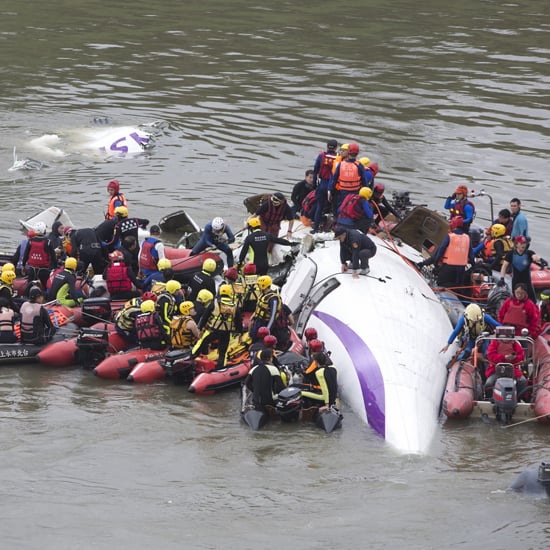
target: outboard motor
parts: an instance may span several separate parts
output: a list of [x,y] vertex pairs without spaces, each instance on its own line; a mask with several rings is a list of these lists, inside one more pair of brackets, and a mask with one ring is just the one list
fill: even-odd
[[511,422],[513,414],[517,405],[517,399],[516,382],[514,378],[514,366],[509,363],[500,363],[496,365],[496,381],[493,390],[493,397],[495,414],[497,421],[503,421],[507,424]]
[[538,480],[545,489],[548,496],[550,496],[550,463],[541,462],[539,466],[538,473]]
[[83,301],[81,306],[82,314],[82,320],[88,325],[96,324],[98,321],[109,320],[112,312],[109,298],[101,297],[97,297],[93,298],[88,298]]
[[76,343],[78,350],[76,354],[77,359],[85,369],[93,369],[102,361],[106,358],[109,341],[109,333],[107,329],[89,328],[80,328],[77,336]]
[[291,422],[299,419],[302,406],[301,388],[294,386],[290,386],[283,389],[278,395],[275,407],[277,413],[283,422]]
[[191,349],[175,349],[168,351],[165,355],[164,360],[160,363],[166,373],[166,375],[170,377],[176,385],[190,384],[195,376],[194,361],[191,357]]

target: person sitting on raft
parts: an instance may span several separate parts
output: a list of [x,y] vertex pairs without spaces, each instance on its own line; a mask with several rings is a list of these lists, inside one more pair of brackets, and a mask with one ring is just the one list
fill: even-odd
[[24,343],[41,345],[50,341],[55,333],[56,329],[51,320],[47,310],[43,305],[45,297],[42,291],[39,287],[35,286],[29,290],[29,301],[23,303],[20,308],[21,320],[20,326],[21,330],[21,342]]

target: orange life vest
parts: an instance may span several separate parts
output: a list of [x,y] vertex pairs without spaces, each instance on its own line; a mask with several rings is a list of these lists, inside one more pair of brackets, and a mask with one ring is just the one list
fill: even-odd
[[123,194],[119,193],[112,196],[109,200],[108,206],[108,210],[104,218],[107,220],[113,219],[115,216],[115,201],[123,202],[117,206],[123,206],[128,207],[127,202]]
[[450,233],[449,235],[450,241],[443,256],[442,261],[443,264],[458,266],[465,266],[468,262],[468,256],[470,244],[470,239],[469,235],[465,234]]
[[361,179],[359,171],[358,162],[354,160],[347,160],[340,163],[339,176],[336,185],[336,189],[348,192],[357,191],[361,188]]

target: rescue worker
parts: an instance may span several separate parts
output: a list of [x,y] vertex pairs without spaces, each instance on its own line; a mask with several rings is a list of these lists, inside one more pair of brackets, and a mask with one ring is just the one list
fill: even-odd
[[450,211],[450,221],[455,217],[461,217],[463,220],[463,225],[464,231],[468,232],[471,224],[475,216],[475,207],[473,203],[468,200],[468,188],[464,185],[459,185],[451,196],[447,197],[444,207],[445,209]]
[[90,228],[84,228],[76,230],[72,230],[70,234],[71,246],[73,257],[78,258],[84,265],[84,270],[88,269],[90,263],[95,274],[102,274],[108,262],[108,253],[106,248],[101,243],[94,229]]
[[550,322],[550,289],[546,289],[540,292],[541,303],[540,304],[540,314],[541,324],[543,325],[546,323]]
[[181,295],[181,284],[176,280],[171,280],[166,283],[165,289],[160,292],[157,296],[156,308],[159,314],[159,316],[163,324],[163,328],[168,341],[170,337],[170,324],[172,319],[177,312],[178,302],[176,295]]
[[[372,240],[366,235],[355,229],[347,229],[341,226],[337,226],[334,234],[334,238],[340,241],[340,253],[341,271],[346,273],[351,266],[353,278],[358,278],[359,274],[366,275],[370,272],[369,261],[376,253],[376,246]],[[351,265],[347,265],[349,261]]]
[[[497,218],[493,220],[492,225],[501,224],[505,226],[506,230],[504,235],[511,236],[513,225],[513,221],[512,216],[510,210],[505,208],[499,211]],[[490,235],[491,227],[486,230],[486,234]]]
[[333,210],[336,204],[338,208],[342,203],[346,195],[351,193],[354,194],[358,193],[361,187],[369,186],[373,176],[371,172],[367,172],[362,164],[356,159],[359,152],[359,145],[356,143],[350,143],[348,149],[348,157],[337,165],[330,182],[328,195],[329,201],[333,202]]
[[55,333],[56,329],[51,320],[47,310],[43,305],[44,301],[44,295],[42,291],[39,287],[33,286],[29,291],[29,301],[24,302],[21,306],[20,311],[21,316],[20,325],[20,337],[22,343],[41,345],[50,341]]
[[157,266],[157,270],[153,272],[143,280],[142,285],[142,290],[145,291],[152,290],[158,282],[164,284],[169,280],[174,279],[174,273],[172,269],[172,264],[170,260],[166,258],[158,260]]
[[244,382],[245,386],[252,394],[252,399],[255,409],[265,411],[265,406],[274,406],[275,402],[280,391],[284,389],[285,385],[282,379],[280,371],[274,364],[273,350],[265,347],[258,352],[257,364],[252,367]]
[[219,290],[219,298],[214,303],[214,307],[205,322],[205,329],[200,339],[195,345],[192,350],[193,358],[202,353],[203,354],[208,353],[209,345],[212,341],[217,340],[218,357],[216,365],[216,369],[221,369],[225,367],[230,339],[232,333],[237,333],[241,334],[243,331],[241,312],[237,305],[230,285],[222,284]]
[[210,247],[215,248],[225,253],[227,260],[227,266],[232,267],[234,263],[233,251],[229,245],[235,242],[235,237],[231,229],[222,217],[215,217],[212,221],[207,223],[199,240],[192,249],[190,255],[196,255]]
[[[275,237],[279,235],[282,220],[288,220],[288,228],[286,236],[288,238],[292,236],[294,217],[285,197],[281,192],[277,192],[270,195],[267,200],[263,201],[254,214],[261,220],[261,229]],[[270,253],[274,243],[268,243],[268,250]]]
[[138,344],[135,326],[135,319],[141,312],[141,305],[144,301],[151,300],[156,303],[157,296],[150,292],[145,292],[141,298],[137,297],[126,302],[123,307],[114,315],[115,331],[125,339],[134,344]]
[[302,384],[304,388],[301,392],[302,398],[304,398],[304,408],[315,405],[320,406],[332,406],[336,404],[338,386],[336,369],[333,365],[329,365],[326,354],[322,352],[315,352],[312,356],[312,360],[305,372]]
[[337,157],[336,151],[338,144],[334,138],[327,141],[327,146],[326,150],[319,153],[315,161],[313,171],[313,181],[315,189],[316,206],[313,217],[313,233],[319,232],[323,215],[329,204],[329,197],[328,195],[330,182]]
[[169,336],[164,329],[163,323],[159,315],[155,309],[155,302],[152,300],[146,300],[141,303],[140,308],[141,313],[136,316],[135,321],[136,338],[141,348],[149,348],[155,350],[160,350],[165,348],[169,340]]
[[254,312],[259,294],[259,290],[257,286],[257,281],[258,277],[255,264],[251,263],[246,263],[243,268],[244,290],[244,294],[242,302],[242,310],[246,312]]
[[506,299],[502,305],[498,313],[498,319],[501,324],[506,325],[513,325],[516,329],[516,335],[521,337],[522,329],[527,329],[530,336],[535,339],[540,335],[540,310],[533,301],[529,298],[526,285],[523,283],[518,283],[514,288],[513,296]]
[[200,331],[193,317],[196,312],[193,302],[189,301],[185,301],[180,304],[179,309],[180,315],[173,316],[170,326],[170,343],[172,349],[189,349],[193,347],[200,338]]
[[531,264],[536,263],[545,270],[548,266],[548,262],[528,248],[528,240],[524,235],[519,235],[514,238],[514,248],[506,253],[500,272],[500,279],[498,284],[501,286],[505,285],[504,276],[511,268],[512,274],[512,288],[515,288],[517,284],[523,283],[527,289],[529,297],[533,302],[536,302],[536,295],[533,286],[531,276]]
[[64,263],[64,269],[55,275],[49,293],[49,299],[54,300],[61,305],[72,307],[81,304],[84,298],[82,292],[76,289],[76,277],[75,272],[77,268],[78,262],[75,257],[68,257]]
[[249,334],[251,339],[255,340],[258,329],[262,326],[266,326],[272,334],[275,323],[282,313],[282,301],[278,293],[272,289],[272,278],[267,275],[263,275],[257,278],[257,285],[259,293],[256,305],[254,312],[249,321]]
[[21,241],[11,259],[11,264],[13,264],[13,269],[16,273],[22,274],[23,269],[23,265],[22,260],[24,255],[30,239],[36,235],[35,230],[29,230],[27,233],[27,237]]
[[264,344],[265,337],[269,336],[271,331],[266,327],[260,327],[256,334],[256,339],[251,341],[252,342],[248,349],[249,357],[250,355],[251,366],[258,364],[259,358],[259,352],[266,347]]
[[350,229],[357,229],[366,234],[373,225],[373,212],[371,208],[369,200],[371,199],[373,192],[369,187],[362,187],[358,193],[350,193],[345,196],[338,210],[337,225]]
[[523,394],[527,387],[527,382],[523,374],[521,366],[525,358],[524,350],[521,344],[517,341],[513,339],[504,337],[498,337],[489,343],[487,350],[487,356],[488,364],[485,372],[486,380],[484,387],[486,396],[490,397],[496,381],[496,365],[499,363],[510,363],[514,365],[514,378],[517,384],[517,391],[518,401],[522,398]]
[[124,263],[124,255],[118,250],[116,250],[109,255],[110,264],[103,273],[103,278],[106,282],[109,293],[112,300],[127,300],[138,296],[141,294],[138,289],[142,288],[142,283],[137,278],[132,269]]
[[125,206],[119,206],[115,208],[115,213],[117,222],[114,228],[112,240],[106,243],[110,250],[113,250],[119,247],[126,236],[133,236],[137,243],[139,240],[139,228],[146,228],[149,223],[149,219],[134,217],[128,218],[128,208]]
[[302,208],[302,203],[306,196],[315,189],[314,180],[314,170],[308,169],[305,173],[305,178],[294,186],[292,191],[291,198],[293,204],[291,208],[295,219]]
[[417,264],[419,268],[428,265],[435,264],[438,266],[437,281],[438,286],[456,288],[464,285],[465,267],[468,263],[474,264],[473,252],[468,234],[464,232],[463,221],[462,217],[454,215],[449,224],[450,233],[446,236],[432,257]]
[[374,220],[377,225],[391,213],[395,217],[397,221],[401,221],[401,216],[399,214],[388,201],[384,194],[385,188],[383,184],[378,183],[373,186],[373,194],[371,200],[374,216]]
[[60,220],[53,222],[51,231],[47,237],[55,251],[58,259],[62,256],[63,250],[62,244],[64,237],[64,230],[65,226]]
[[18,340],[14,330],[15,326],[15,311],[4,297],[0,297],[0,343],[16,343]]
[[476,340],[482,333],[487,331],[488,327],[494,328],[502,325],[490,315],[484,312],[478,304],[471,303],[467,306],[457,322],[454,329],[449,337],[447,342],[440,351],[440,353],[445,353],[457,336],[461,335],[461,340],[463,344],[463,349],[458,357],[459,360],[470,356],[475,344]]
[[119,181],[115,179],[109,182],[107,186],[107,190],[109,194],[109,200],[105,216],[105,220],[110,220],[116,218],[115,212],[116,208],[120,206],[127,208],[128,206],[125,196],[120,192],[120,185]]
[[[306,196],[303,200],[301,204],[301,208],[299,211],[299,218],[303,225],[309,227],[314,224],[314,218],[316,213],[317,205],[316,190],[311,190]],[[320,230],[312,230],[312,234],[313,233],[324,230],[325,224],[320,224]]]
[[512,239],[506,235],[506,227],[501,224],[494,224],[490,230],[490,236],[483,240],[473,251],[474,257],[482,251],[484,261],[482,261],[483,267],[490,271],[493,270],[500,272],[506,254],[513,249],[514,245]]
[[215,260],[211,258],[206,258],[203,263],[201,271],[194,273],[188,285],[187,297],[190,301],[194,301],[197,297],[198,293],[201,289],[208,289],[214,296],[216,293],[216,285],[214,279],[215,272],[217,267]]
[[145,239],[141,245],[139,253],[139,270],[145,278],[158,271],[158,265],[159,261],[165,258],[164,244],[160,238],[160,227],[157,225],[152,225],[149,230],[150,236]]
[[46,288],[46,284],[51,270],[57,266],[57,260],[55,251],[49,240],[45,236],[46,230],[46,226],[44,222],[37,222],[35,229],[36,235],[29,240],[22,258],[22,266],[21,271],[22,275],[27,275],[28,285],[32,286],[32,281],[39,280],[43,288]]
[[16,274],[14,270],[6,269],[3,268],[0,277],[0,298],[4,300],[9,306],[9,307],[15,311],[20,310],[14,301],[14,296],[15,292],[13,286],[14,282],[16,278]]
[[214,297],[213,293],[206,289],[201,289],[198,293],[195,302],[195,312],[196,312],[193,316],[194,320],[198,323],[199,329],[205,325],[206,320],[210,314],[210,312],[213,307]]
[[243,242],[237,265],[242,265],[248,253],[251,261],[250,262],[255,264],[257,275],[263,275],[267,274],[269,266],[268,253],[270,245],[279,244],[292,247],[293,243],[285,239],[280,238],[261,229],[261,220],[257,217],[253,217],[248,220],[249,233]]
[[242,304],[243,302],[245,289],[243,281],[239,275],[238,268],[232,267],[226,269],[223,274],[225,283],[230,285],[239,307],[242,308]]

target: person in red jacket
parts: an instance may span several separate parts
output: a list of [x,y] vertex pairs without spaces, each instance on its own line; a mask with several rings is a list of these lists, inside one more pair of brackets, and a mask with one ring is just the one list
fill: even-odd
[[523,328],[527,329],[531,338],[536,339],[540,333],[540,311],[536,304],[528,298],[527,286],[523,283],[517,283],[514,288],[514,296],[507,298],[501,307],[498,314],[498,319],[501,324],[514,326],[516,330],[516,335],[520,336]]
[[516,340],[509,338],[500,338],[500,337],[491,341],[488,347],[487,352],[488,365],[485,372],[487,380],[485,384],[486,396],[490,395],[496,381],[496,365],[499,363],[510,363],[514,365],[514,377],[517,382],[517,390],[518,400],[522,398],[523,393],[527,386],[526,380],[522,373],[521,366],[525,358],[525,354],[522,345]]

